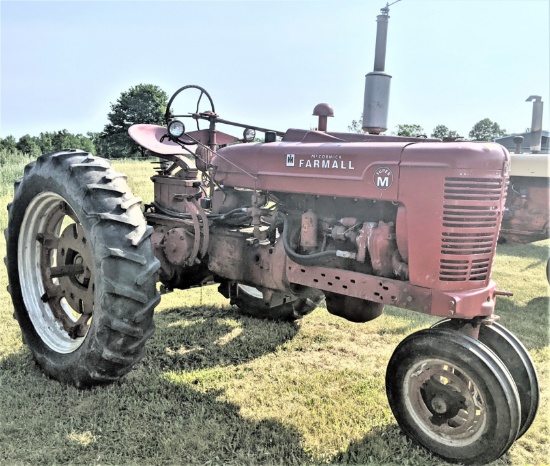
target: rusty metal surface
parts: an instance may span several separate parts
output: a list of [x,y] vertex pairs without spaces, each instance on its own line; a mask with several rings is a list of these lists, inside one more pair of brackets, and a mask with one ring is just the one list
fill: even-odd
[[288,285],[284,280],[284,267],[286,255],[281,240],[274,245],[265,242],[261,243],[247,239],[251,232],[245,233],[212,226],[208,257],[208,268],[214,273],[222,277],[248,285],[282,291],[287,291]]
[[180,213],[187,213],[187,205],[184,201],[186,198],[200,195],[201,191],[199,181],[195,179],[185,179],[178,176],[172,176],[156,175],[151,178],[154,183],[154,199],[160,206]]
[[501,237],[507,241],[525,243],[541,240],[549,237],[550,227],[549,223],[550,201],[550,186],[548,177],[515,177],[510,178],[506,203],[506,211],[503,219],[500,233]]
[[342,294],[387,305],[391,305],[417,311],[436,316],[470,318],[483,315],[489,315],[493,312],[495,303],[495,282],[490,282],[488,286],[468,291],[441,291],[415,286],[409,282],[367,275],[362,273],[345,270],[314,266],[304,266],[287,259],[285,273],[289,282],[312,287],[325,291]]
[[321,290],[345,295],[386,305],[392,305],[429,313],[432,290],[415,287],[406,282],[346,270],[317,266],[304,266],[287,259],[285,272],[288,282],[313,287]]
[[173,228],[167,232],[162,242],[163,251],[167,260],[172,264],[176,266],[181,266],[186,265],[187,261],[191,255],[191,250],[190,243],[194,240],[185,228]]
[[316,249],[318,244],[318,227],[318,218],[316,213],[310,209],[304,213],[301,218],[301,225],[300,246],[306,251],[312,251]]
[[41,245],[40,261],[39,265],[43,279],[44,293],[41,299],[48,303],[55,318],[72,338],[85,336],[88,329],[94,306],[94,285],[95,279],[93,255],[83,229],[79,223],[71,223],[65,227],[58,237],[56,231],[68,217],[76,218],[74,213],[67,204],[63,203],[60,209],[49,216],[44,232],[38,235],[37,240]]
[[366,231],[368,250],[372,266],[375,274],[381,276],[391,276],[393,272],[392,256],[397,247],[395,240],[395,229],[393,223],[386,223],[381,221],[377,224],[367,224]]

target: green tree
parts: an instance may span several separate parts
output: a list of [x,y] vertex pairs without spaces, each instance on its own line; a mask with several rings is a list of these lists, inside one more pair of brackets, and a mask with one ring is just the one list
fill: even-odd
[[460,137],[458,133],[458,132],[450,130],[447,126],[443,125],[437,125],[434,129],[430,137],[442,139],[445,138],[458,138]]
[[416,124],[397,124],[397,135],[407,137],[425,137],[425,131],[420,125]]
[[502,136],[506,134],[506,130],[501,128],[497,123],[492,121],[488,118],[486,118],[481,120],[474,125],[472,129],[469,133],[470,138],[476,141],[492,141],[496,138]]
[[79,145],[78,148],[84,151],[90,152],[95,154],[96,150],[92,140],[88,137],[81,134],[77,134],[76,137],[78,141]]
[[105,127],[99,138],[101,142],[98,146],[102,156],[110,158],[144,156],[145,151],[130,138],[126,130],[133,124],[164,124],[164,116],[166,109],[168,97],[166,93],[156,85],[148,84],[139,84],[122,93],[115,104],[111,104],[111,110],[108,115],[109,122]]
[[7,151],[13,151],[17,150],[17,144],[15,138],[11,135],[9,135],[4,138],[0,140],[0,149],[3,149]]
[[78,149],[90,152],[95,153],[95,150],[93,142],[90,138],[81,134],[73,134],[65,129],[52,132],[41,132],[38,138],[34,138],[39,148],[39,153],[45,153],[57,150],[70,149]]
[[94,153],[99,156],[108,158],[109,156],[108,149],[108,145],[106,141],[102,137],[102,132],[87,132],[86,135],[93,145],[94,149]]
[[38,142],[40,149],[41,153],[46,153],[50,152],[54,150],[54,147],[52,141],[52,137],[51,133],[47,132],[41,132],[38,138]]
[[79,149],[79,142],[78,138],[74,135],[70,133],[65,129],[59,131],[53,132],[51,137],[52,145],[54,150],[69,149]]
[[39,144],[39,140],[37,137],[33,137],[28,134],[26,134],[19,139],[16,148],[25,154],[35,157],[39,156],[41,153],[40,145]]

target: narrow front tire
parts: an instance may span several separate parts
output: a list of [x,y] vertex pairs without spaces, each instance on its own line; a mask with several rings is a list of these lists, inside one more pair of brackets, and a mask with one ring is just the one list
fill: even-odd
[[398,345],[389,362],[386,375],[386,389],[389,403],[397,421],[408,436],[432,452],[448,461],[467,464],[491,462],[503,455],[516,439],[520,424],[520,402],[516,387],[504,364],[483,344],[459,332],[443,329],[426,329],[409,336]]

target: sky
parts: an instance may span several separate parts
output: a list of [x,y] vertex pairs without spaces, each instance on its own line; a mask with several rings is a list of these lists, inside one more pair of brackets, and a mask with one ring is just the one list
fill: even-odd
[[[131,87],[141,83],[158,85],[169,95],[185,84],[197,84],[207,89],[214,101],[216,111],[222,118],[281,131],[291,128],[311,128],[318,125],[312,111],[316,104],[326,102],[334,108],[334,118],[329,119],[328,130],[343,131],[362,114],[365,74],[373,70],[377,17],[386,0],[200,1],[0,1],[0,137],[30,135],[65,129],[73,133],[102,131],[111,105]],[[420,124],[428,135],[440,123],[464,136],[483,118],[491,118],[509,133],[522,132],[531,125],[532,104],[525,101],[531,95],[541,95],[544,105],[543,129],[550,129],[550,0],[402,0],[390,7],[386,64],[386,72],[392,75],[387,135],[395,131],[398,124]],[[177,100],[173,107],[183,113],[194,110],[180,107]]]

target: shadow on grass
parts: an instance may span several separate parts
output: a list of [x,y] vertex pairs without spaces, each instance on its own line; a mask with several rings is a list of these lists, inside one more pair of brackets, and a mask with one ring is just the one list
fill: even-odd
[[[361,439],[350,443],[349,447],[334,458],[332,464],[349,464],[399,466],[406,464],[411,465],[438,466],[449,464],[408,438],[397,425],[388,425],[374,428]],[[492,464],[508,464],[509,453],[508,453]]]
[[156,332],[148,343],[149,359],[162,369],[177,370],[197,370],[241,364],[275,351],[281,345],[295,337],[299,329],[299,324],[256,319],[243,316],[230,307],[204,306],[192,306],[167,309],[155,315]]
[[205,388],[192,380],[172,380],[165,374],[189,372],[240,364],[274,351],[280,345],[294,337],[298,329],[297,324],[262,321],[240,316],[232,308],[198,306],[168,309],[155,314],[156,332],[147,345],[147,356],[119,381],[111,385],[79,390],[47,378],[35,364],[27,348],[0,358],[0,443],[2,447],[1,464],[235,464],[302,464],[311,462],[311,457],[303,450],[301,433],[293,427],[272,419],[258,420],[245,419],[240,412],[243,407],[225,400],[223,390]]

